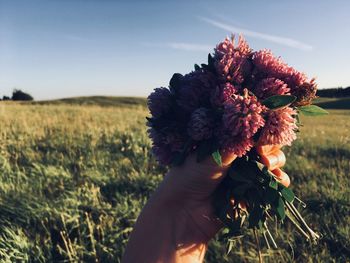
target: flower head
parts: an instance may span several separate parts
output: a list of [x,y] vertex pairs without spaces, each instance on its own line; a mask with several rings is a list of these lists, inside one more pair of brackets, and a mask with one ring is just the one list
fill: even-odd
[[152,148],[152,153],[155,157],[158,162],[162,165],[167,166],[165,165],[170,165],[173,157],[173,153],[167,149],[166,145],[153,145]]
[[162,87],[161,88],[157,88],[148,96],[147,101],[149,109],[151,113],[154,117],[160,117],[164,114],[168,112],[172,105],[172,96],[170,90],[166,88]]
[[211,98],[211,104],[215,107],[221,107],[228,101],[232,98],[232,96],[236,94],[238,90],[237,88],[230,83],[228,82],[225,83],[218,86],[212,91]]
[[[292,107],[310,104],[316,93],[316,84],[314,79],[309,80],[304,73],[300,72],[289,66],[279,57],[275,57],[270,50],[262,50],[254,52],[243,38],[239,37],[237,42],[233,36],[231,39],[227,38],[216,46],[213,57],[209,56],[207,66],[197,67],[195,71],[185,75],[174,74],[170,82],[170,90],[166,88],[156,88],[148,98],[148,107],[153,117],[148,118],[149,135],[152,140],[152,152],[160,163],[164,165],[170,164],[178,153],[185,154],[195,150],[205,140],[212,142],[220,151],[233,153],[240,157],[246,155],[256,144],[289,145],[296,139],[296,132],[297,128],[295,116],[298,112]],[[296,99],[291,106],[270,110],[261,103],[264,99],[276,95],[290,95],[295,95]]]
[[281,80],[289,86],[290,94],[298,97],[294,105],[303,105],[310,104],[313,99],[314,99],[316,94],[317,86],[313,78],[309,82],[306,75],[302,72],[295,70],[294,68],[289,66],[281,60],[281,58],[276,58],[270,50],[262,50],[254,52],[253,59],[253,63],[256,67],[255,72],[258,77],[267,77],[273,77]]
[[280,57],[275,57],[271,51],[271,50],[270,50],[265,49],[254,52],[252,60],[257,72],[261,74],[264,74],[270,77],[274,77],[283,80],[284,78],[292,75],[294,70],[293,68],[288,66]]
[[254,93],[258,98],[262,99],[262,100],[274,95],[283,95],[288,94],[290,90],[286,83],[285,83],[281,80],[274,78],[265,78],[258,82],[256,86],[254,88]]
[[191,118],[188,124],[188,128],[187,131],[191,138],[198,141],[208,139],[212,136],[214,127],[214,119],[209,109],[203,108],[199,108],[193,112],[191,116]]
[[226,152],[229,153],[233,153],[239,157],[241,157],[251,150],[251,149],[254,145],[254,143],[253,138],[248,138],[250,139],[239,137],[241,136],[231,137],[226,135],[228,134],[223,134],[220,138],[220,144],[224,153]]
[[316,85],[315,79],[311,79],[311,81],[309,82],[305,82],[299,86],[295,87],[292,94],[297,97],[296,101],[293,104],[293,106],[302,106],[311,104],[313,99],[316,97],[317,87],[317,83]]
[[244,80],[247,75],[249,75],[251,68],[251,64],[248,58],[251,54],[251,50],[246,41],[240,35],[237,46],[235,46],[235,41],[233,36],[231,39],[227,38],[216,46],[214,55],[215,63],[216,70],[222,80],[232,82],[237,84],[241,84]]
[[194,71],[184,76],[181,81],[181,86],[178,93],[177,104],[183,109],[188,112],[191,112],[200,107],[205,107],[210,105],[210,96],[211,90],[216,87],[216,82],[213,74],[207,71],[199,70],[198,71]]
[[259,102],[255,96],[248,95],[248,92],[245,88],[244,92],[244,96],[237,95],[233,95],[231,100],[227,101],[224,106],[224,111],[222,119],[222,124],[216,136],[218,137],[221,148],[224,152],[228,152],[233,153],[240,157],[247,153],[254,145],[253,137],[256,133],[265,123],[262,115],[266,108]]
[[152,147],[152,152],[156,158],[161,164],[166,165],[170,164],[171,159],[174,153],[174,152],[178,152],[182,150],[184,146],[186,140],[184,136],[177,131],[169,127],[164,127],[160,132],[154,128],[150,128],[148,131],[149,135],[153,142]]
[[290,145],[296,138],[296,134],[295,132],[297,128],[296,121],[294,117],[297,113],[294,109],[289,107],[285,107],[280,109],[269,111],[267,115],[267,120],[259,139],[259,143],[265,145],[271,144],[272,145]]
[[233,137],[239,136],[244,139],[248,139],[254,136],[254,135],[258,130],[261,127],[265,124],[264,119],[262,116],[262,113],[266,108],[259,102],[255,96],[244,95],[246,96],[235,95],[232,100],[228,101],[225,105],[222,119],[223,125],[228,134]]

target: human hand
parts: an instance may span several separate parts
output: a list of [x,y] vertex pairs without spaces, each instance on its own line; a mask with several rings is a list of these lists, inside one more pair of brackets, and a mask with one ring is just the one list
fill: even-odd
[[[159,188],[158,191],[164,201],[165,199],[170,207],[175,207],[178,209],[183,209],[195,222],[205,241],[210,240],[220,229],[223,226],[219,219],[215,216],[213,204],[214,192],[217,188],[224,178],[231,164],[236,158],[235,154],[226,153],[222,153],[222,161],[223,165],[221,167],[216,164],[211,156],[201,162],[197,162],[195,154],[190,155],[182,166],[176,167],[172,167]],[[289,176],[280,169],[285,164],[286,160],[285,156],[280,146],[266,146],[256,146],[257,153],[260,155],[260,161],[270,169],[275,175],[277,180],[288,188],[290,181]]]
[[[208,242],[223,226],[220,220],[216,217],[213,205],[214,193],[224,178],[231,164],[236,158],[235,154],[222,153],[222,167],[218,166],[211,156],[201,162],[197,163],[195,154],[190,155],[181,166],[171,168],[160,185],[147,203],[139,217],[129,240],[122,263],[134,262],[202,262]],[[279,169],[284,165],[285,157],[279,147],[264,146],[257,149],[261,157],[261,161],[270,168],[283,185],[289,185],[289,177]]]

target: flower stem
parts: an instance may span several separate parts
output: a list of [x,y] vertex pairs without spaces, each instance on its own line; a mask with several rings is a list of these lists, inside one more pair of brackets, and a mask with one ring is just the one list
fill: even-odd
[[271,247],[268,241],[266,234],[267,231],[266,230],[263,232],[263,236],[266,244],[269,250],[271,249]]
[[269,229],[267,225],[267,223],[265,220],[264,226],[269,237],[272,242],[274,248],[277,249],[278,247]]
[[262,253],[261,252],[260,243],[258,237],[256,228],[254,228],[254,234],[256,241],[258,253],[259,261],[259,263],[263,263]]
[[311,238],[314,243],[318,243],[317,242],[320,237],[320,236],[311,229],[307,224],[301,215],[298,211],[293,204],[293,203],[287,201],[289,204],[291,208],[298,217],[298,218],[303,226],[309,234]]
[[293,224],[302,235],[308,240],[310,239],[309,235],[303,230],[297,222],[296,223],[294,219],[288,212],[286,215],[287,217]]
[[296,200],[300,203],[303,208],[306,208],[307,205],[300,199],[296,196],[294,196],[295,200]]

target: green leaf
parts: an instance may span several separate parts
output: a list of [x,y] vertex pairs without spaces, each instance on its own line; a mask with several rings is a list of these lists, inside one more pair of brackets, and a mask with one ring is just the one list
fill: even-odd
[[176,91],[177,91],[180,86],[181,80],[181,79],[183,76],[183,75],[179,73],[175,73],[170,80],[169,85],[171,89],[171,90]]
[[269,187],[276,190],[278,189],[278,182],[274,179],[272,179],[269,184]]
[[274,176],[271,171],[268,170],[268,167],[267,167],[263,164],[257,161],[253,161],[255,162],[250,162],[255,165],[257,169],[255,169],[255,171],[256,177],[260,184],[261,183],[265,183],[265,182],[269,183],[274,177]]
[[222,235],[226,237],[230,237],[228,235],[230,234],[230,230],[229,229],[225,227],[224,229],[223,227],[223,230],[221,232]]
[[295,196],[293,192],[293,191],[288,188],[285,187],[281,190],[280,191],[285,200],[290,201],[288,202],[293,202]]
[[281,197],[279,197],[278,199],[277,208],[276,206],[276,211],[277,215],[280,220],[284,220],[285,216],[285,208],[284,203]]
[[265,192],[265,195],[264,196],[266,201],[272,205],[272,206],[276,206],[278,205],[278,201],[277,203],[279,196],[278,191],[273,189],[269,187],[268,187]]
[[262,102],[264,105],[270,109],[277,109],[289,105],[295,101],[296,99],[296,97],[291,95],[275,95],[266,99]]
[[203,69],[208,69],[210,67],[206,64],[202,63],[201,66]]
[[194,65],[195,70],[200,70],[201,69],[199,65],[197,64]]
[[[240,173],[243,177],[251,181],[256,181],[260,179],[261,179],[261,175],[262,173],[257,165],[257,162],[253,161],[246,160],[246,159],[247,158],[243,157],[241,158],[237,158],[231,166],[230,171],[232,171],[232,174]],[[235,179],[236,178],[232,177],[234,181]]]
[[306,106],[302,106],[297,109],[304,115],[307,116],[317,116],[330,114],[327,111],[318,106],[314,105],[308,105]]
[[214,59],[210,53],[208,55],[208,65],[210,66],[214,65]]
[[213,158],[216,163],[220,166],[222,166],[222,160],[221,155],[219,151],[220,150],[217,150],[213,152],[212,155]]

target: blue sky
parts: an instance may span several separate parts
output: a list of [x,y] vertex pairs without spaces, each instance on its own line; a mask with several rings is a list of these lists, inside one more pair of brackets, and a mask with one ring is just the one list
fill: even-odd
[[173,72],[185,73],[193,69],[193,63],[204,63],[208,53],[232,31],[244,34],[253,49],[269,48],[289,64],[306,72],[309,77],[316,76],[320,88],[344,86],[350,86],[350,29],[349,25],[350,1],[280,1],[203,1],[119,0],[0,0],[0,95],[6,94],[10,95],[13,88],[21,89],[30,93],[37,99],[47,99],[86,95],[147,96],[155,87],[167,85]]

